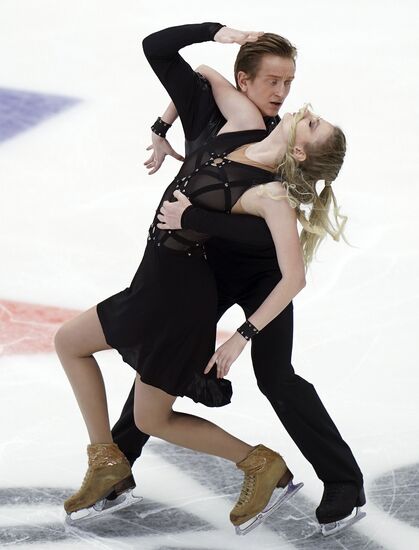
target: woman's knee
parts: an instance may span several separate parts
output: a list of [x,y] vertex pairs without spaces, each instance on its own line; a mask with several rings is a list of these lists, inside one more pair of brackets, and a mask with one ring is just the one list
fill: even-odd
[[87,357],[98,351],[110,349],[110,346],[106,343],[102,328],[97,315],[95,308],[91,309],[64,323],[58,330],[54,339],[55,348],[58,354],[70,355],[76,357]]
[[54,343],[55,349],[58,355],[63,354],[68,354],[74,351],[72,332],[69,326],[69,322],[62,324],[56,333],[54,339]]
[[138,429],[142,432],[146,434],[156,436],[158,429],[158,423],[155,422],[155,420],[151,419],[140,411],[135,411],[134,418],[135,424]]
[[158,414],[146,408],[142,408],[141,406],[135,408],[134,415],[134,419],[136,427],[142,432],[149,435],[154,436],[161,436],[164,432],[168,424],[169,419],[166,415]]
[[169,428],[169,424],[174,414],[172,407],[176,397],[173,396],[156,387],[142,382],[140,375],[137,374],[134,403],[134,421],[137,428],[144,433],[164,438],[165,431]]

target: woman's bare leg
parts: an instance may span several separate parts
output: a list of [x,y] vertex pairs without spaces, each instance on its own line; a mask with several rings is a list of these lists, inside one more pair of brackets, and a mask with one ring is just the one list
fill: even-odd
[[91,443],[112,443],[112,438],[110,428],[105,388],[101,372],[97,363],[92,354],[102,350],[111,349],[106,342],[95,306],[62,325],[55,336],[55,348],[64,369],[69,380],[81,411],[88,431]]
[[142,431],[183,447],[228,459],[236,463],[241,461],[249,454],[253,447],[229,434],[216,425],[202,418],[172,410],[172,405],[177,398],[153,386],[143,383],[138,374],[136,380],[134,408],[134,416],[137,427]]

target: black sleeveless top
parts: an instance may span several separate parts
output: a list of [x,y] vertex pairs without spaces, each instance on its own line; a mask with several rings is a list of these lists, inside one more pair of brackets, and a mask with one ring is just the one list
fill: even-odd
[[265,169],[235,161],[225,158],[234,150],[245,144],[260,141],[266,137],[268,131],[262,130],[247,130],[235,132],[228,132],[211,138],[208,142],[186,158],[179,172],[173,182],[169,185],[164,193],[149,231],[148,241],[154,241],[157,246],[164,246],[175,251],[184,252],[191,254],[196,251],[202,250],[202,245],[210,236],[189,229],[171,230],[162,230],[156,227],[159,222],[157,216],[164,201],[173,201],[173,191],[179,190],[187,196],[192,204],[221,212],[230,213],[233,206],[246,190],[256,185],[272,181],[275,177],[273,173]]

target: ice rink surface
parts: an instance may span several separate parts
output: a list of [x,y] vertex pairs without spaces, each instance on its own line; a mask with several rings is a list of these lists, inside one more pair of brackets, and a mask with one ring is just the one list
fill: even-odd
[[[20,549],[263,550],[383,549],[415,550],[419,548],[418,306],[419,302],[418,192],[418,5],[416,1],[345,1],[255,2],[234,0],[214,3],[125,0],[1,0],[0,5],[0,444],[0,546]],[[322,486],[256,387],[248,349],[234,365],[230,376],[234,387],[233,404],[220,410],[210,410],[184,399],[177,402],[177,409],[203,415],[253,444],[262,442],[282,453],[304,489],[257,530],[243,538],[236,537],[227,515],[240,489],[240,479],[233,465],[153,439],[133,469],[142,503],[69,533],[63,527],[62,501],[81,484],[86,466],[87,435],[73,395],[52,348],[52,335],[62,321],[128,285],[141,258],[148,228],[161,194],[180,166],[171,158],[155,176],[148,176],[142,165],[150,139],[149,127],[164,109],[169,99],[144,59],[139,41],[146,35],[166,26],[216,20],[238,29],[272,31],[287,36],[299,49],[297,77],[283,110],[293,111],[309,100],[318,113],[343,127],[349,143],[346,161],[334,191],[349,218],[347,236],[352,246],[327,242],[310,270],[307,287],[295,300],[295,337],[293,361],[296,371],[314,385],[364,470],[368,517],[347,532],[325,540],[317,533],[313,513],[322,495]],[[114,351],[98,354],[107,386],[111,419],[116,420],[133,379],[133,372]],[[206,43],[185,48],[183,55],[194,66],[206,62],[230,77],[238,46]],[[220,329],[232,332],[244,316],[234,308],[221,320]],[[183,139],[179,124],[171,130],[170,139],[176,150],[183,152]]]

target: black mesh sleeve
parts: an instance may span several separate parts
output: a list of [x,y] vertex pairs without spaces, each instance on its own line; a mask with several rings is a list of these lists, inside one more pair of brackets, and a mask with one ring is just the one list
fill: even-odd
[[208,210],[191,205],[184,211],[181,221],[182,228],[187,229],[191,229],[207,235],[254,246],[269,247],[274,246],[273,240],[269,229],[264,220],[255,216],[244,214],[227,214]]

